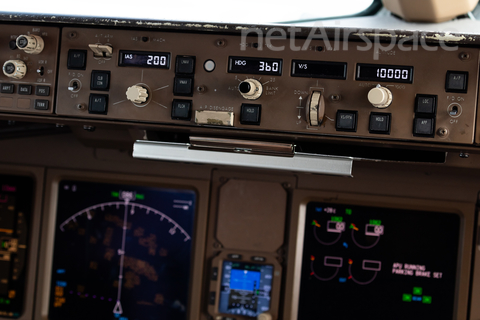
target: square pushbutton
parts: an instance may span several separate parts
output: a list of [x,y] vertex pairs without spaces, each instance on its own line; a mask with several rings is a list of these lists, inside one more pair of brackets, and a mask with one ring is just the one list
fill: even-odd
[[339,131],[349,131],[354,132],[356,131],[357,119],[357,112],[355,111],[345,111],[339,110],[337,111],[336,120],[336,130]]
[[32,86],[30,85],[19,85],[18,89],[18,93],[22,95],[31,95],[32,93]]
[[415,118],[414,121],[413,135],[415,136],[434,137],[435,123],[435,122],[433,118]]
[[415,113],[421,113],[433,115],[436,113],[437,100],[437,96],[435,95],[430,95],[418,94],[417,96],[416,94],[415,107]]
[[369,130],[370,133],[385,134],[389,134],[390,132],[391,114],[389,113],[371,113],[370,115]]
[[261,109],[261,105],[257,104],[242,104],[241,107],[241,113],[240,122],[241,124],[254,125],[259,125],[260,123]]
[[193,92],[193,78],[175,77],[174,84],[174,95],[187,96],[192,96]]
[[50,94],[50,87],[48,86],[37,86],[36,89],[36,95],[39,96],[49,96]]
[[183,120],[190,120],[191,118],[191,111],[192,101],[190,100],[182,100],[174,99],[172,105],[172,113],[171,115],[172,119]]
[[468,76],[468,72],[454,71],[447,71],[446,78],[445,88],[446,92],[467,93]]
[[108,95],[98,94],[90,94],[88,111],[92,114],[107,114],[108,102]]
[[93,90],[108,91],[109,89],[110,73],[110,71],[99,71],[93,70],[91,76],[91,82],[90,89]]
[[37,110],[48,110],[49,108],[49,101],[47,100],[42,100],[37,99],[35,102],[34,108]]
[[86,66],[86,61],[87,51],[85,50],[75,50],[71,49],[68,53],[67,66],[68,69],[81,70],[85,70]]
[[14,94],[14,89],[15,88],[14,84],[10,84],[6,83],[8,84],[0,84],[0,93]]
[[195,63],[195,57],[185,56],[177,56],[176,61],[176,73],[185,74],[192,74],[194,73]]

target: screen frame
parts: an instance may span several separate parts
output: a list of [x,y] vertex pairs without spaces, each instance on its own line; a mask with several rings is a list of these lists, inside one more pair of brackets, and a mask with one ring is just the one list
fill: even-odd
[[38,284],[35,292],[38,300],[36,304],[33,320],[48,320],[50,292],[50,286],[53,258],[59,183],[63,180],[73,180],[91,182],[136,185],[140,186],[160,188],[182,189],[195,192],[197,205],[194,218],[191,252],[190,282],[188,291],[187,314],[187,320],[199,319],[201,306],[199,301],[190,297],[202,294],[203,259],[205,247],[208,207],[209,189],[208,181],[188,179],[178,179],[156,176],[145,176],[96,172],[89,172],[69,170],[50,170],[46,178],[46,193],[44,207],[44,215],[42,225],[42,237],[40,241],[40,262],[38,272]]
[[287,276],[284,314],[293,320],[298,320],[298,306],[300,295],[301,274],[303,251],[303,245],[307,206],[308,202],[322,202],[336,204],[367,206],[373,207],[424,211],[452,213],[457,214],[460,219],[459,241],[458,248],[456,281],[455,288],[454,319],[462,319],[467,317],[469,300],[469,291],[471,275],[472,251],[475,223],[475,207],[468,203],[448,201],[435,201],[431,200],[357,194],[338,193],[297,190],[294,195],[292,203],[292,222],[289,245],[291,249],[291,258],[288,263],[289,272]]

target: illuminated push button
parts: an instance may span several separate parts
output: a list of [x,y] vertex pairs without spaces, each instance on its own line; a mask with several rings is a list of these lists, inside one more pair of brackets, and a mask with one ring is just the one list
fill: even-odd
[[91,76],[91,90],[97,90],[108,91],[109,89],[110,75],[110,71],[99,71],[93,70]]
[[336,121],[336,130],[339,131],[349,131],[354,132],[356,131],[357,119],[357,112],[355,111],[345,111],[339,110],[338,112],[337,110]]
[[23,61],[19,60],[9,60],[4,63],[3,68],[3,73],[8,77],[15,79],[21,79],[25,76],[27,71],[27,67],[25,63]]
[[379,108],[386,108],[391,104],[393,97],[393,96],[391,92],[388,88],[377,85],[376,87],[371,89],[368,94],[368,99],[369,101],[374,107]]
[[260,123],[261,109],[261,105],[255,104],[242,104],[241,109],[240,123],[242,124],[251,125],[259,125]]
[[10,84],[6,83],[8,84],[0,84],[0,93],[2,93],[13,94],[14,92],[15,87],[14,84]]
[[435,95],[418,95],[416,96],[415,107],[415,113],[434,114],[436,113],[436,106],[437,96]]
[[468,72],[452,71],[447,71],[446,80],[445,86],[446,92],[467,93],[468,76]]
[[176,63],[176,73],[185,74],[192,74],[194,73],[195,63],[195,57],[187,57],[177,56]]
[[239,84],[238,90],[245,99],[254,100],[258,99],[262,94],[263,92],[263,87],[261,83],[258,80],[254,79],[247,79]]
[[190,120],[191,116],[191,111],[192,101],[190,100],[180,100],[174,99],[172,105],[172,113],[171,115],[172,119],[181,120]]
[[108,95],[96,94],[92,94],[90,95],[88,111],[92,114],[107,114],[108,100]]
[[189,78],[177,77],[175,77],[174,82],[174,95],[187,96],[192,96],[193,92],[193,79]]
[[369,132],[372,133],[385,134],[389,134],[390,132],[390,124],[391,114],[379,113],[371,113],[370,115]]
[[19,85],[18,92],[19,94],[24,95],[31,95],[32,93],[32,86],[30,85]]
[[16,46],[20,49],[24,51],[29,54],[38,54],[42,52],[44,48],[44,43],[43,39],[39,36],[33,35],[20,35],[16,40]]
[[85,70],[86,68],[86,57],[87,51],[85,50],[69,50],[68,55],[67,63],[67,67],[68,69],[79,70]]
[[146,102],[148,97],[148,93],[146,89],[140,86],[136,85],[129,87],[126,92],[127,99],[135,103],[141,104]]
[[435,126],[435,122],[433,118],[415,118],[414,121],[414,130],[413,132],[414,136],[433,137],[434,135]]
[[37,99],[36,101],[35,99],[35,104],[34,108],[37,110],[48,110],[49,108],[49,101],[47,100],[41,100]]

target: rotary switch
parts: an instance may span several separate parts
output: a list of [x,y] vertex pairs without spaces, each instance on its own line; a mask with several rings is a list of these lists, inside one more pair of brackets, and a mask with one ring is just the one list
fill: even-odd
[[15,79],[22,79],[25,75],[27,71],[27,67],[25,63],[23,61],[19,60],[9,60],[4,63],[3,68],[3,73],[8,77]]
[[262,94],[263,92],[263,87],[262,85],[258,80],[254,79],[248,79],[244,81],[243,81],[239,84],[238,89],[241,94],[245,99],[254,100],[258,99]]
[[325,116],[325,104],[323,94],[319,91],[314,91],[307,102],[307,118],[310,125],[315,126],[322,124]]
[[44,43],[43,39],[39,36],[33,35],[20,35],[16,40],[16,46],[20,49],[24,51],[29,54],[38,54],[42,52],[44,48]]
[[129,87],[126,92],[127,99],[135,103],[140,104],[144,103],[147,101],[148,95],[147,89],[143,87],[138,85],[134,85],[134,86]]
[[374,107],[379,108],[381,109],[386,108],[390,105],[393,99],[393,96],[391,91],[387,88],[380,85],[375,86],[377,87],[371,89],[368,94],[368,100]]

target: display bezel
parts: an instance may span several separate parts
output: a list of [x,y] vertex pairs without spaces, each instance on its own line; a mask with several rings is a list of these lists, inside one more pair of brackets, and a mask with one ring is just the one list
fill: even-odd
[[[159,52],[141,51],[125,50],[121,50],[120,49],[119,54],[118,66],[123,67],[136,67],[143,68],[166,69],[170,69],[171,58],[171,54],[168,52]],[[167,61],[165,66],[161,65],[135,64],[131,64],[125,63],[125,54],[131,54],[147,56],[149,55],[156,56],[165,56]]]
[[372,207],[401,209],[406,210],[437,212],[458,214],[460,220],[459,241],[458,248],[457,269],[455,277],[456,281],[454,308],[454,318],[461,318],[466,316],[469,302],[468,295],[470,283],[470,269],[472,244],[474,231],[474,212],[468,203],[426,200],[426,199],[403,198],[362,194],[354,194],[308,191],[304,190],[298,192],[292,201],[293,223],[290,233],[290,245],[293,250],[292,254],[295,258],[288,262],[288,266],[291,271],[287,277],[286,301],[292,301],[284,309],[284,314],[293,320],[298,320],[298,306],[300,295],[301,272],[303,253],[303,244],[307,203],[312,202],[321,202],[348,205],[368,206]]
[[208,183],[202,180],[168,178],[155,176],[136,176],[125,174],[117,174],[62,170],[53,170],[48,173],[44,210],[45,214],[42,226],[42,234],[40,254],[39,276],[39,281],[36,291],[37,298],[39,297],[34,316],[34,320],[48,319],[53,252],[56,227],[56,214],[58,198],[58,190],[60,181],[65,180],[131,185],[159,188],[191,190],[196,193],[196,199],[197,203],[192,234],[190,278],[188,293],[187,320],[198,319],[200,301],[191,298],[201,294],[203,269],[203,254],[205,246],[208,205],[208,191],[200,191],[208,189]]
[[[367,81],[384,82],[401,83],[405,83],[412,84],[414,77],[414,67],[412,66],[393,65],[375,64],[371,64],[357,63],[356,67],[355,80],[360,81]],[[388,78],[366,76],[362,75],[362,69],[375,69],[373,68],[389,70],[392,69],[397,69],[408,70],[408,79],[395,79],[395,73],[393,78]],[[402,75],[399,76],[402,77]]]
[[[281,76],[283,71],[283,59],[267,58],[253,57],[233,56],[229,56],[228,61],[228,67],[227,69],[228,73],[243,74],[269,75],[277,76]],[[241,70],[234,70],[233,61],[236,59],[241,59],[255,63],[264,61],[268,63],[278,63],[278,71],[271,71],[245,70],[247,71]]]

